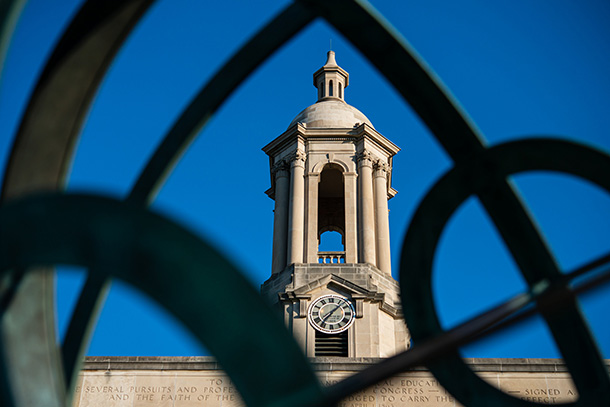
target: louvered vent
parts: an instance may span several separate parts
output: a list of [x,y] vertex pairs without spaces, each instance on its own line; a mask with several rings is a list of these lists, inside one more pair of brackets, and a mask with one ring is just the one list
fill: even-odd
[[339,356],[348,357],[348,333],[347,331],[337,334],[325,334],[316,330],[315,335],[315,356]]

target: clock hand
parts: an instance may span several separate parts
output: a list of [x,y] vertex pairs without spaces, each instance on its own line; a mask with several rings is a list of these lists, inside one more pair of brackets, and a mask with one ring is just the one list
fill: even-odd
[[340,308],[340,307],[338,304],[334,309],[327,313],[325,316],[321,318],[322,322],[326,322],[326,321],[336,310]]

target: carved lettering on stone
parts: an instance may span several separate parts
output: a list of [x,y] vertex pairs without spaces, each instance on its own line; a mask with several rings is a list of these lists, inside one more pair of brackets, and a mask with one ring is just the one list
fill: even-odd
[[[198,406],[205,407],[241,407],[243,404],[233,383],[219,371],[141,371],[84,371],[81,375],[74,398],[74,407],[90,407],[101,405],[112,407],[136,406],[163,407],[167,406],[184,407]],[[349,396],[340,403],[340,407],[438,407],[461,406],[438,382],[432,375],[426,372],[408,372],[384,381],[370,388],[358,392]],[[557,404],[575,401],[578,397],[568,373],[506,373],[481,373],[482,378],[514,397],[527,401],[545,404]],[[350,372],[320,372],[321,385],[328,386],[334,384],[348,376]]]

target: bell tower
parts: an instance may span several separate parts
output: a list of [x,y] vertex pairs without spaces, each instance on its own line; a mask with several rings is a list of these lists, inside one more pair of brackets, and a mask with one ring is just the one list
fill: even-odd
[[[306,351],[307,356],[386,357],[409,347],[409,334],[401,314],[398,283],[391,277],[388,207],[388,200],[397,193],[391,186],[392,159],[400,149],[377,131],[366,116],[343,100],[350,75],[336,63],[334,51],[328,51],[326,64],[313,74],[314,85],[317,89],[318,100],[295,117],[285,132],[262,149],[270,159],[271,187],[266,193],[275,201],[273,238],[272,275],[262,286],[262,294],[282,309],[286,324]],[[337,232],[341,237],[341,250],[320,251],[320,237],[326,232]]]

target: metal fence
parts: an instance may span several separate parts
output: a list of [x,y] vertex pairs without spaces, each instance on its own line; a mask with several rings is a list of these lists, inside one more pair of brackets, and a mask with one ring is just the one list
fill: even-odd
[[[466,406],[524,406],[533,404],[511,397],[480,379],[460,358],[456,347],[538,312],[548,324],[579,392],[578,406],[610,406],[610,380],[599,352],[576,304],[575,294],[609,280],[609,255],[570,273],[562,273],[507,178],[514,173],[536,170],[556,170],[586,179],[610,193],[610,156],[577,143],[553,139],[523,139],[487,148],[478,132],[410,48],[368,5],[355,0],[296,0],[253,36],[198,93],[164,138],[125,201],[96,196],[60,193],[84,117],[104,73],[134,26],[154,1],[150,0],[88,0],[72,20],[44,68],[16,134],[2,187],[3,206],[0,211],[0,269],[3,273],[1,297],[4,330],[0,366],[0,396],[4,406],[19,404],[23,394],[34,391],[44,394],[45,405],[68,405],[91,323],[111,277],[132,283],[178,317],[217,358],[249,406],[331,406],[350,394],[414,365],[426,365],[448,391]],[[322,388],[296,343],[255,290],[229,261],[204,241],[174,223],[145,209],[181,152],[228,97],[261,63],[316,18],[323,18],[357,47],[413,108],[453,160],[453,167],[430,189],[411,221],[401,253],[400,276],[402,296],[404,314],[417,346],[330,387]],[[530,288],[527,292],[446,332],[436,317],[431,291],[431,265],[438,238],[451,214],[467,197],[476,196],[492,219]],[[74,263],[88,268],[88,276],[63,344],[56,344],[49,270],[33,269],[38,264]],[[4,47],[23,2],[6,0],[0,6]],[[251,314],[254,319],[222,305],[222,298],[229,295]],[[246,337],[239,334],[244,330],[254,333]],[[95,221],[102,213],[105,223]],[[174,278],[164,279],[170,269]]]

